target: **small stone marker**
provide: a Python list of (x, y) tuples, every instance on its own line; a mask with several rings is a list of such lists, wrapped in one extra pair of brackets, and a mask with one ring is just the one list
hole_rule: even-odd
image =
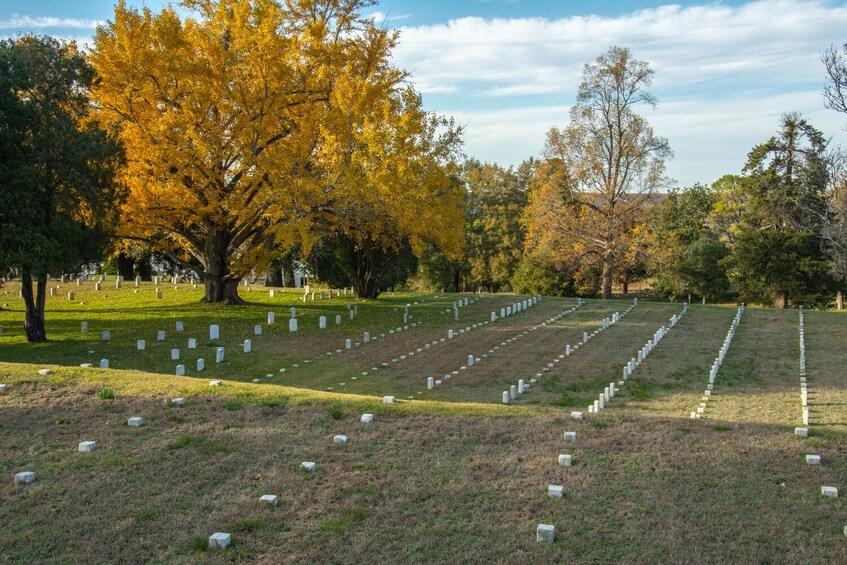
[(20, 472), (15, 474), (15, 480), (14, 478), (16, 484), (29, 484), (35, 481), (35, 473), (30, 471)]
[(155, 294), (157, 299), (161, 300), (163, 297), (162, 291), (160, 289), (156, 289)]
[(78, 448), (79, 452), (92, 452), (96, 450), (96, 441), (84, 441), (78, 444)]
[(808, 428), (804, 427), (795, 427), (795, 428), (794, 432), (796, 436), (803, 437), (808, 437)]
[(184, 406), (186, 402), (186, 401), (183, 397), (179, 397), (171, 400), (171, 404), (175, 406)]
[(68, 292), (67, 296), (69, 301), (71, 301), (75, 300), (75, 296), (74, 292)]
[(560, 454), (558, 457), (558, 462), (560, 466), (571, 466), (572, 462), (572, 455), (570, 454)]
[(319, 321), (319, 328), (322, 329), (326, 329), (326, 316), (320, 316)]
[(160, 341), (165, 341), (166, 337), (166, 332), (161, 330), (160, 329), (157, 333), (157, 341), (162, 342)]
[(292, 332), (297, 332), (298, 330), (298, 322), (296, 318), (291, 318), (289, 322), (289, 331)]
[(836, 487), (828, 486), (821, 486), (821, 494), (828, 497), (837, 498), (838, 496), (838, 490)]
[(567, 442), (575, 442), (576, 440), (576, 432), (572, 431), (568, 431), (564, 432), (564, 440)]
[(224, 361), (225, 353), (224, 347), (220, 347), (216, 348), (216, 361), (217, 363), (221, 363)]
[(255, 325), (254, 330), (254, 335), (257, 336), (261, 336), (262, 334), (262, 326), (260, 325)]
[(260, 497), (260, 502), (261, 502), (275, 506), (278, 505), (278, 499), (277, 495), (264, 495)]
[(302, 461), (300, 466), (303, 470), (311, 472), (315, 470), (316, 468), (316, 463), (314, 462), (306, 461)]
[(108, 369), (109, 367), (109, 360), (107, 359), (101, 359), (100, 362), (100, 368), (103, 369)]
[(395, 401), (395, 397), (393, 396), (384, 396), (383, 399), (383, 403), (386, 404), (393, 404)]
[(807, 464), (810, 464), (817, 465), (821, 464), (821, 456), (819, 455), (807, 454), (806, 456), (806, 460)]
[(333, 442), (337, 444), (345, 444), (349, 441), (346, 435), (337, 435), (333, 437)]
[(180, 364), (176, 366), (176, 370), (175, 372), (176, 376), (185, 376), (185, 365), (181, 364)]
[[(88, 322), (84, 321), (85, 322), (81, 322), (81, 332), (83, 333), (87, 333), (89, 328), (89, 326)], [(0, 333), (2, 333), (2, 330), (0, 330)]]
[(220, 333), (220, 329), (218, 325), (214, 324), (210, 326), (209, 334), (211, 340), (215, 340), (219, 339)]
[(172, 349), (171, 352), (171, 360), (179, 360), (180, 356), (180, 350), (178, 349)]
[(352, 340), (349, 338), (347, 338), (345, 342), (345, 348), (348, 350), (352, 349)]
[(228, 547), (231, 543), (231, 535), (228, 533), (219, 532), (215, 532), (209, 537), (208, 544), (209, 549), (224, 549)]
[(572, 419), (577, 420), (583, 420), (583, 413), (581, 412), (575, 411), (570, 413), (570, 415)]
[(502, 394), (502, 403), (508, 405), (510, 402), (510, 395), (509, 391), (503, 391)]
[(555, 526), (548, 524), (538, 524), (536, 532), (536, 541), (539, 542), (553, 543), (555, 539)]
[(52, 374), (52, 370), (45, 368), (46, 369), (42, 369), (38, 370), (38, 374), (42, 376), (50, 376), (48, 375)]
[(209, 385), (218, 387), (222, 386), (222, 381), (218, 380), (212, 380), (214, 381), (210, 381)]
[(342, 322), (342, 316), (340, 315), (336, 315), (335, 321), (336, 325), (340, 325)]
[(202, 358), (198, 358), (196, 364), (196, 369), (199, 373), (200, 372), (205, 370), (205, 360)]
[(361, 417), (360, 421), (363, 423), (371, 423), (373, 420), (373, 414), (368, 413), (364, 413)]
[(146, 349), (146, 341), (142, 339), (138, 339), (140, 340), (137, 340), (137, 351), (145, 351)]
[(549, 485), (547, 491), (548, 497), (562, 498), (564, 493), (564, 489), (563, 485)]
[(130, 417), (128, 420), (128, 426), (131, 427), (140, 427), (144, 425), (144, 421), (143, 417)]
[(427, 380), (427, 388), (428, 390), (432, 390), (434, 387), (435, 382), (434, 377), (428, 377)]
[(111, 335), (110, 330), (103, 330), (101, 336), (102, 341), (110, 341), (111, 339)]
[(252, 350), (252, 344), (251, 340), (245, 340), (243, 344), (243, 352), (246, 353), (250, 353)]
[(188, 340), (188, 344), (187, 346), (189, 350), (192, 350), (196, 349), (196, 339), (194, 338), (189, 338)]
[(184, 331), (184, 323), (181, 321), (176, 321), (175, 325), (176, 329), (177, 332), (181, 332)]

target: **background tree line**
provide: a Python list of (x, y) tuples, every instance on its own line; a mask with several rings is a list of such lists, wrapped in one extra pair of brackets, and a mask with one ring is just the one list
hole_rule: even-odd
[[(541, 156), (507, 168), (461, 155), (461, 129), (450, 119), (424, 111), (422, 97), (408, 84), (408, 74), (390, 63), (397, 36), (359, 15), (371, 0), (185, 0), (190, 16), (129, 8), (120, 0), (113, 19), (98, 29), (91, 53), (81, 54), (72, 43), (27, 36), (0, 43), (0, 228), (0, 268), (20, 275), (27, 312), (25, 325), (30, 341), (44, 341), (44, 304), (48, 274), (77, 272), (86, 264), (103, 263), (126, 277), (149, 277), (155, 269), (190, 274), (205, 285), (204, 301), (240, 305), (239, 281), (264, 277), (267, 285), (292, 284), (295, 271), (332, 286), (352, 286), (360, 297), (374, 298), (390, 287), (613, 296), (635, 282), (648, 282), (656, 295), (672, 299), (715, 301), (734, 290), (740, 300), (782, 306), (840, 304), (847, 270), (845, 160), (804, 117), (786, 112), (771, 138), (751, 148), (745, 168), (713, 183), (676, 191), (663, 172), (672, 150), (638, 110), (658, 104), (649, 89), (654, 71), (626, 48), (614, 46), (585, 67), (567, 125), (549, 129)], [(828, 80), (824, 95), (830, 109), (847, 112), (847, 48), (832, 47), (822, 55)]]

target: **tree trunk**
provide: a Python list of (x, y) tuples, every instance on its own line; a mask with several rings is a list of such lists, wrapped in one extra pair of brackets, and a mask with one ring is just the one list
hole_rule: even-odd
[(789, 307), (788, 292), (784, 291), (780, 293), (775, 301), (775, 307), (784, 309)]
[(283, 281), (282, 271), (279, 269), (269, 269), (266, 274), (265, 287), (280, 287), (284, 286)]
[(228, 305), (243, 305), (246, 303), (238, 296), (238, 286), (240, 278), (229, 271), (229, 256), (227, 252), (229, 243), (229, 234), (224, 230), (211, 230), (206, 239), (204, 254), (205, 269), (203, 274), (205, 287), (203, 302), (212, 303), (224, 303)]
[(453, 284), (452, 292), (458, 293), (459, 292), (460, 280), (460, 270), (458, 269), (457, 268), (453, 275), (452, 286)]
[(622, 285), (622, 290), (624, 295), (627, 295), (628, 293), (629, 282), (628, 279), (624, 278)]
[(31, 273), (25, 272), (22, 276), (22, 293), (25, 304), (25, 318), (24, 327), (27, 341), (31, 343), (42, 343), (47, 341), (45, 326), (45, 310), (46, 290), (47, 280), (46, 275), (40, 275), (37, 280), (37, 288), (35, 296), (33, 296), (32, 277)]
[(843, 310), (844, 306), (844, 301), (843, 292), (839, 290), (837, 293), (837, 309), (839, 310)]
[(126, 281), (130, 281), (134, 279), (134, 266), (135, 264), (132, 258), (128, 256), (125, 252), (122, 252), (117, 255), (116, 260), (118, 275), (122, 276)]
[(604, 255), (602, 269), (602, 298), (607, 299), (612, 298), (613, 268), (611, 255), (607, 253)]
[(706, 296), (704, 295), (702, 295), (701, 300), (701, 304), (705, 305), (707, 303)]
[(292, 288), (295, 286), (294, 267), (293, 260), (283, 263), (281, 271), (282, 277), (283, 286), (290, 288)]

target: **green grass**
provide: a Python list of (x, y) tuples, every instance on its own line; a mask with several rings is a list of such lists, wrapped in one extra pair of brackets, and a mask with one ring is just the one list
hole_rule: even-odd
[[(796, 312), (748, 308), (722, 367), (703, 420), (687, 418), (703, 395), (710, 367), (735, 311), (731, 308), (694, 306), (636, 371), (604, 412), (580, 422), (569, 419), (571, 409), (584, 411), (609, 382), (619, 380), (622, 366), (680, 306), (646, 302), (549, 371), (541, 369), (628, 301), (596, 301), (553, 323), (530, 329), (574, 304), (572, 299), (544, 299), (535, 309), (470, 332), (394, 364), (389, 361), (461, 327), (487, 319), (489, 312), (518, 299), (510, 295), (485, 296), (464, 310), (461, 325), (444, 312), (455, 297), (399, 294), (359, 304), (360, 318), (318, 331), (316, 315), (346, 312), (345, 299), (307, 305), (300, 315), (303, 335), (291, 337), (284, 322), (295, 295), (271, 298), (259, 290), (246, 293), (250, 306), (232, 309), (197, 304), (199, 291), (184, 287), (155, 302), (149, 285), (137, 295), (125, 288), (104, 298), (82, 289), (85, 306), (49, 299), (47, 345), (27, 346), (13, 323), (20, 316), (11, 293), (2, 299), (13, 309), (0, 311), (0, 381), (9, 387), (0, 397), (0, 476), (34, 469), (38, 480), (25, 488), (9, 481), (0, 484), (3, 556), (11, 562), (133, 562), (141, 555), (151, 562), (261, 561), (276, 562), (770, 562), (847, 563), (843, 526), (847, 521), (845, 500), (821, 498), (820, 485), (847, 486), (847, 315), (808, 311), (806, 321), (812, 425), (808, 440), (792, 435), (800, 417)], [(215, 346), (201, 330), (220, 322), (227, 361), (202, 373), (175, 377), (169, 349), (177, 346), (173, 322), (180, 318), (202, 349)], [(542, 372), (529, 392), (507, 407), (498, 402), (502, 389)], [(224, 552), (207, 552), (207, 537), (217, 530), (233, 533), (234, 547)], [(534, 534), (538, 522), (557, 525), (557, 544), (536, 544)], [(366, 332), (386, 337), (338, 354), (344, 339)], [(406, 303), (421, 326), (394, 334)], [(425, 376), (460, 372), (432, 392), (425, 389)], [(277, 312), (277, 325), (251, 336), (270, 308)], [(548, 484), (565, 485), (565, 501), (546, 498)], [(114, 362), (109, 370), (79, 368), (104, 356)], [(98, 441), (97, 452), (81, 454), (76, 445), (85, 438)], [(469, 353), (488, 356), (472, 369), (459, 370)], [(564, 452), (573, 454), (573, 467), (559, 467), (555, 457)], [(253, 338), (254, 354), (237, 353), (239, 342)], [(278, 494), (278, 507), (259, 504), (260, 495)], [(317, 473), (300, 472), (300, 461), (317, 461)], [(820, 453), (823, 465), (805, 465), (806, 453)], [(146, 418), (142, 429), (125, 426), (131, 415)], [(99, 342), (99, 328), (112, 329), (112, 343)], [(182, 362), (192, 368), (195, 354), (181, 347)], [(138, 333), (147, 339), (147, 352), (134, 351)], [(564, 430), (577, 431), (577, 443), (563, 443)], [(165, 344), (155, 343), (156, 329), (168, 331)], [(371, 425), (358, 421), (363, 411), (376, 415)], [(372, 372), (375, 361), (387, 358), (391, 366)], [(350, 437), (347, 446), (332, 443), (338, 433)], [(184, 408), (169, 404), (176, 395), (188, 399)], [(90, 322), (90, 334), (78, 333), (82, 319)], [(385, 393), (397, 396), (396, 404), (382, 404)], [(37, 373), (44, 365), (54, 370), (48, 378)]]

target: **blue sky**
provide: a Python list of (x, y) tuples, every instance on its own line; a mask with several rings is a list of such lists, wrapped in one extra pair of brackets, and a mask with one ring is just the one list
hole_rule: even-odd
[[(628, 46), (637, 58), (648, 61), (656, 74), (650, 91), (659, 99), (657, 108), (641, 108), (658, 134), (667, 137), (676, 155), (668, 164), (668, 174), (680, 186), (711, 182), (727, 173), (739, 173), (752, 146), (772, 136), (783, 113), (797, 110), (832, 139), (832, 145), (847, 145), (847, 116), (823, 108), (824, 69), (819, 54), (831, 45), (847, 42), (847, 0), (670, 1), (656, 0), (603, 1), (483, 0), (458, 1), (386, 0), (366, 11), (383, 25), (400, 30), (400, 42), (394, 53), (396, 64), (412, 72), (412, 82), (422, 92), (427, 109), (453, 117), (466, 128), (466, 153), (481, 160), (514, 166), (530, 156), (539, 157), (549, 127), (566, 125), (583, 66), (614, 45)], [(0, 36), (31, 32), (88, 41), (97, 23), (113, 15), (113, 1), (3, 0), (0, 4)], [(146, 5), (155, 11), (167, 3), (159, 0), (146, 0)], [(141, 0), (128, 0), (129, 5), (142, 6)]]

